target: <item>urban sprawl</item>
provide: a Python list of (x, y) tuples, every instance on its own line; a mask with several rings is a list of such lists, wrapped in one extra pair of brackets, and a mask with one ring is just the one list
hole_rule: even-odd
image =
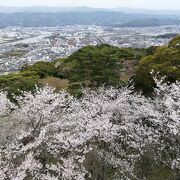
[(89, 45), (95, 45), (102, 44), (106, 43), (114, 46), (123, 47), (144, 48), (152, 46), (157, 46), (167, 44), (170, 38), (161, 36), (162, 35), (173, 33), (180, 33), (180, 26), (162, 26), (154, 27), (132, 28), (124, 28), (97, 26), (92, 25), (86, 26), (75, 25), (73, 26), (51, 27), (43, 27), (39, 28), (33, 27), (28, 28), (22, 27), (9, 27), (0, 29), (0, 75), (7, 72), (18, 71), (24, 64), (32, 64), (39, 61), (51, 61), (55, 59), (62, 58), (66, 57), (70, 55), (74, 52), (83, 47)]

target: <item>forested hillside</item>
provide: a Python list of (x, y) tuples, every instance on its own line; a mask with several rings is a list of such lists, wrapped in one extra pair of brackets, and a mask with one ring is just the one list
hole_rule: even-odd
[(79, 50), (69, 57), (65, 59), (59, 59), (52, 62), (38, 62), (31, 66), (27, 65), (21, 68), (20, 72), (15, 74), (10, 74), (6, 76), (0, 76), (0, 88), (6, 90), (10, 94), (14, 94), (19, 95), (23, 91), (27, 91), (32, 90), (36, 87), (34, 85), (41, 86), (48, 84), (53, 86), (58, 90), (64, 89), (64, 88), (73, 93), (82, 87), (96, 88), (103, 85), (108, 86), (112, 85), (117, 86), (124, 82), (128, 80), (134, 72), (134, 66), (143, 56), (147, 54), (145, 49), (122, 49), (114, 47), (107, 45), (102, 45), (98, 46), (88, 46), (83, 48)]
[(175, 38), (170, 41), (168, 46), (164, 46), (152, 48), (150, 48), (152, 51), (149, 56), (146, 56), (141, 59), (136, 70), (136, 73), (134, 81), (135, 83), (135, 87), (139, 89), (143, 90), (143, 92), (147, 94), (152, 92), (152, 88), (155, 86), (154, 82), (150, 73), (152, 70), (156, 73), (159, 73), (159, 76), (166, 76), (165, 81), (167, 81), (170, 83), (172, 83), (176, 81), (180, 81), (180, 36), (176, 36)]
[(6, 90), (10, 96), (10, 94), (14, 94), (18, 95), (23, 91), (27, 91), (35, 89), (35, 86), (42, 86), (49, 84), (58, 90), (65, 89), (73, 93), (77, 93), (81, 87), (96, 88), (102, 86), (120, 86), (131, 80), (135, 86), (136, 90), (142, 90), (144, 94), (149, 95), (153, 92), (155, 84), (152, 78), (151, 71), (154, 71), (155, 74), (159, 73), (159, 76), (166, 76), (165, 81), (174, 82), (180, 78), (180, 52), (179, 48), (180, 36), (177, 36), (171, 40), (167, 46), (155, 47), (151, 47), (147, 49), (117, 48), (109, 45), (89, 46), (82, 48), (67, 58), (63, 59), (58, 59), (52, 62), (38, 62), (31, 66), (27, 65), (21, 68), (20, 72), (15, 74), (11, 74), (4, 76), (0, 76), (0, 88)]

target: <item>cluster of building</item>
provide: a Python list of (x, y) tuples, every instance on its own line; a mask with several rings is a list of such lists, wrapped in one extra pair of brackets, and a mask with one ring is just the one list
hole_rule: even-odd
[(28, 64), (32, 64), (38, 61), (51, 61), (55, 59), (62, 58), (66, 57), (70, 55), (74, 52), (83, 47), (89, 45), (96, 45), (100, 44), (107, 43), (114, 46), (122, 47), (145, 48), (151, 46), (166, 44), (169, 40), (169, 38), (161, 38), (157, 35), (172, 33), (180, 33), (180, 26), (165, 26), (155, 27), (133, 28), (102, 27), (101, 26), (89, 25), (86, 26), (82, 25), (75, 25), (73, 26), (49, 27), (32, 27), (28, 28), (22, 27), (11, 27), (0, 29), (0, 72), (13, 71), (19, 70), (23, 65)]

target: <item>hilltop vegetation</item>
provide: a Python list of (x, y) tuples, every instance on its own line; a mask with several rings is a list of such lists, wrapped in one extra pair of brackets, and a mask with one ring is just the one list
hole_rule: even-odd
[[(0, 76), (0, 89), (4, 89), (8, 91), (9, 94), (14, 94), (19, 95), (19, 91), (27, 91), (35, 89), (35, 85), (41, 86), (47, 83), (49, 84), (50, 77), (53, 82), (53, 86), (59, 90), (63, 88), (63, 89), (67, 89), (71, 92), (75, 92), (81, 87), (87, 87), (94, 88), (98, 87), (102, 85), (109, 86), (118, 86), (122, 82), (121, 77), (121, 72), (126, 72), (126, 68), (124, 63), (128, 60), (134, 64), (138, 62), (138, 60), (146, 54), (146, 50), (142, 49), (122, 49), (108, 45), (102, 45), (98, 46), (88, 46), (81, 49), (76, 52), (69, 57), (65, 59), (61, 59), (50, 62), (38, 62), (31, 66), (27, 65), (21, 68), (20, 72), (16, 74), (11, 74), (4, 76)], [(61, 81), (65, 85), (57, 85)], [(130, 77), (128, 73), (125, 76)]]
[(128, 82), (129, 79), (132, 79), (136, 89), (138, 90), (142, 90), (144, 94), (148, 95), (152, 94), (155, 84), (150, 72), (153, 70), (155, 74), (159, 73), (159, 76), (166, 76), (165, 81), (172, 83), (180, 79), (180, 50), (179, 46), (180, 40), (180, 36), (177, 36), (169, 42), (168, 46), (155, 47), (151, 47), (147, 49), (141, 49), (123, 48), (113, 47), (109, 45), (89, 46), (82, 48), (67, 58), (63, 59), (59, 59), (52, 62), (38, 62), (33, 65), (27, 65), (22, 68), (18, 74), (11, 74), (4, 76), (0, 76), (0, 89), (5, 89), (9, 94), (14, 94), (19, 95), (21, 91), (30, 91), (35, 89), (35, 86), (43, 86), (48, 83), (58, 90), (65, 89), (74, 94), (79, 93), (79, 89), (82, 87), (92, 88), (93, 89), (102, 86), (120, 86)]
[(165, 82), (166, 81), (167, 81), (171, 83), (175, 82), (176, 80), (180, 81), (180, 36), (177, 36), (169, 42), (168, 46), (163, 46), (154, 48), (151, 55), (143, 57), (139, 62), (136, 72), (135, 79), (134, 77), (135, 86), (137, 89), (141, 89), (146, 94), (148, 94), (152, 92), (155, 85), (154, 81), (151, 74), (149, 73), (153, 70), (155, 73), (159, 73), (159, 76), (166, 76)]
[(124, 62), (128, 60), (134, 63), (136, 63), (140, 57), (144, 55), (145, 51), (144, 50), (126, 49), (122, 49), (108, 45), (101, 45), (99, 46), (88, 46), (79, 50), (72, 55), (66, 59), (62, 61), (57, 69), (58, 75), (60, 78), (64, 78), (69, 80), (70, 84), (69, 85), (69, 89), (74, 92), (75, 90), (79, 89), (80, 86), (92, 88), (96, 88), (102, 86), (102, 85), (107, 86), (118, 86), (123, 82), (121, 78), (121, 73), (126, 70)]

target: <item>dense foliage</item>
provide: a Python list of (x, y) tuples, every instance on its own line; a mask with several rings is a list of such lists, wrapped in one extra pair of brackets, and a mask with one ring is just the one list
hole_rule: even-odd
[[(41, 86), (47, 83), (51, 85), (50, 79), (54, 82), (53, 85), (57, 85), (58, 90), (62, 88), (68, 88), (72, 92), (82, 86), (97, 87), (103, 84), (107, 86), (119, 84), (122, 81), (121, 76), (121, 72), (126, 70), (123, 63), (128, 59), (131, 62), (136, 62), (147, 53), (142, 49), (130, 49), (113, 47), (108, 45), (100, 45), (98, 46), (88, 46), (81, 49), (65, 59), (61, 59), (50, 62), (38, 62), (32, 65), (26, 65), (22, 67), (19, 73), (11, 74), (4, 76), (0, 76), (0, 89), (6, 89), (9, 94), (14, 94), (19, 95), (20, 91), (26, 91), (33, 90), (36, 85)], [(126, 72), (127, 80), (130, 76), (129, 72)], [(61, 81), (63, 84), (58, 85)]]
[(38, 86), (42, 86), (41, 85), (40, 79), (45, 78), (49, 76), (53, 76), (57, 75), (55, 73), (54, 63), (52, 62), (39, 62), (32, 65), (31, 66), (27, 65), (23, 66), (20, 72), (15, 73), (11, 73), (7, 75), (0, 76), (0, 89), (6, 90), (8, 92), (8, 96), (12, 99), (13, 94), (19, 95), (24, 91), (32, 91), (34, 90), (36, 85)]
[(98, 87), (104, 84), (105, 85), (117, 85), (120, 81), (120, 70), (123, 68), (122, 63), (122, 59), (127, 58), (129, 58), (133, 56), (133, 54), (130, 50), (126, 49), (121, 49), (107, 45), (101, 45), (96, 47), (94, 46), (88, 46), (76, 52), (71, 56), (64, 60), (64, 62), (60, 65), (59, 70), (59, 75), (70, 80), (71, 83), (81, 83), (88, 86), (88, 85), (94, 87)]
[(14, 106), (7, 100), (6, 95), (2, 91), (0, 94), (0, 109), (0, 121), (4, 122), (1, 126), (0, 136), (5, 138), (1, 140), (0, 155), (0, 180), (10, 179), (15, 180), (33, 179), (54, 180), (62, 179), (67, 180), (95, 180), (106, 179), (110, 180), (121, 179), (125, 180), (140, 179), (151, 180), (178, 179), (180, 170), (180, 86), (179, 82), (175, 83), (170, 86), (159, 81), (155, 80), (158, 88), (155, 89), (155, 96), (152, 100), (139, 94), (133, 94), (131, 88), (125, 87), (121, 89), (107, 88), (103, 87), (96, 91), (83, 91), (83, 97), (79, 99), (74, 98), (66, 92), (55, 93), (53, 89), (47, 86), (42, 89), (37, 89), (36, 93), (26, 92), (22, 96), (16, 97), (19, 106)]
[(36, 88), (35, 87), (36, 83), (38, 86), (38, 82), (39, 78), (35, 73), (31, 72), (25, 72), (21, 73), (12, 73), (8, 75), (2, 76), (0, 76), (0, 89), (6, 90), (8, 94), (9, 97), (12, 98), (13, 94), (19, 95), (23, 91), (31, 91)]
[[(152, 70), (156, 73), (159, 73), (160, 76), (166, 76), (166, 81), (170, 82), (171, 83), (177, 81), (175, 80), (180, 80), (180, 36), (178, 36), (173, 39), (170, 42), (168, 46), (154, 47), (155, 51), (155, 53), (151, 55), (145, 57), (141, 59), (138, 66), (134, 80), (136, 88), (139, 89), (143, 90), (144, 93), (147, 94), (151, 93), (155, 84), (150, 73)], [(153, 47), (152, 49), (148, 49), (153, 51)]]
[(26, 65), (21, 68), (21, 72), (32, 72), (37, 75), (41, 78), (44, 78), (48, 76), (54, 76), (56, 75), (55, 71), (54, 62), (46, 62), (40, 61), (42, 62), (38, 62), (30, 66), (28, 65)]

